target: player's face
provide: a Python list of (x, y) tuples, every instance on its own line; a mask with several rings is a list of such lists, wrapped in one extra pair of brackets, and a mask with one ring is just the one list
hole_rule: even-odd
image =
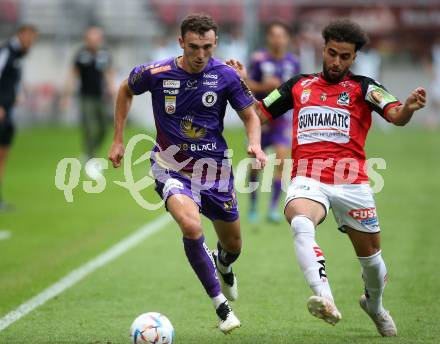
[(323, 57), (323, 72), (324, 76), (328, 81), (333, 82), (338, 82), (343, 79), (348, 72), (356, 57), (355, 46), (354, 44), (345, 42), (339, 42), (331, 40), (324, 46)]
[(198, 73), (202, 71), (205, 67), (213, 53), (215, 48), (217, 44), (217, 38), (214, 31), (210, 30), (201, 35), (195, 32), (190, 31), (185, 33), (184, 37), (179, 37), (179, 42), (180, 46), (183, 50), (183, 67), (192, 73)]
[(35, 31), (31, 30), (26, 30), (18, 34), (18, 36), (22, 47), (22, 52), (26, 54), (31, 48), (34, 43), (37, 39), (39, 34)]
[(104, 35), (103, 30), (97, 27), (91, 27), (93, 28), (89, 28), (85, 34), (85, 43), (86, 45), (89, 49), (94, 50), (98, 49), (102, 44), (104, 39)]
[(287, 50), (290, 40), (290, 38), (288, 34), (284, 28), (280, 26), (276, 25), (274, 25), (267, 34), (266, 39), (267, 39), (267, 43), (270, 50), (280, 51), (284, 51)]

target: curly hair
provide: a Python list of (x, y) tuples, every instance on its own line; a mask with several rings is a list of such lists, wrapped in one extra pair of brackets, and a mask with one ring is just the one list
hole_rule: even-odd
[(185, 33), (190, 32), (188, 31), (194, 32), (200, 35), (202, 35), (211, 30), (217, 35), (218, 30), (218, 26), (211, 16), (203, 13), (195, 13), (189, 15), (184, 18), (181, 24), (181, 36), (184, 37)]
[(360, 26), (360, 25), (348, 19), (339, 19), (331, 22), (323, 29), (322, 34), (326, 44), (331, 40), (339, 42), (345, 42), (350, 43), (355, 45), (355, 51), (359, 50), (368, 43), (369, 39), (366, 33)]

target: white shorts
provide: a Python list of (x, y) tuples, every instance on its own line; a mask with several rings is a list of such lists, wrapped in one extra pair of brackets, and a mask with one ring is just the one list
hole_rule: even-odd
[(325, 184), (311, 178), (298, 176), (293, 179), (290, 184), (286, 195), (285, 206), (291, 201), (295, 199), (302, 198), (310, 199), (322, 204), (325, 208), (327, 216), (330, 207), (331, 208), (340, 231), (345, 232), (344, 225), (359, 231), (370, 233), (375, 233), (380, 232), (379, 221), (377, 216), (376, 207), (371, 188), (368, 184), (351, 184), (337, 185)]

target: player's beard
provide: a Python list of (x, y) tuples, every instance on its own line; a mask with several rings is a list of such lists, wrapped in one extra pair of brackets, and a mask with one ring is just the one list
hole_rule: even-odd
[(333, 74), (329, 72), (330, 67), (329, 69), (323, 62), (323, 75), (326, 80), (331, 83), (337, 83), (341, 81), (347, 74), (349, 70), (349, 68), (340, 71), (339, 70), (337, 75), (331, 75)]

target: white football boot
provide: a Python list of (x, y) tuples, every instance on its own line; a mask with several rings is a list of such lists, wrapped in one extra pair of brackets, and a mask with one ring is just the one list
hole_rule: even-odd
[(391, 316), (387, 310), (383, 310), (383, 311), (375, 314), (371, 314), (368, 310), (367, 298), (364, 294), (360, 298), (359, 303), (361, 307), (368, 315), (372, 319), (375, 324), (378, 331), (383, 337), (390, 337), (397, 336), (397, 329), (395, 324)]
[(312, 296), (308, 299), (307, 306), (310, 313), (317, 318), (322, 319), (326, 322), (332, 325), (336, 325), (336, 323), (342, 319), (341, 313), (338, 310), (336, 306), (333, 301), (325, 297), (317, 296)]
[(216, 310), (217, 315), (220, 319), (219, 328), (224, 334), (228, 334), (235, 329), (240, 327), (241, 325), (240, 321), (239, 320), (235, 315), (226, 301), (224, 303), (220, 304), (218, 308)]

